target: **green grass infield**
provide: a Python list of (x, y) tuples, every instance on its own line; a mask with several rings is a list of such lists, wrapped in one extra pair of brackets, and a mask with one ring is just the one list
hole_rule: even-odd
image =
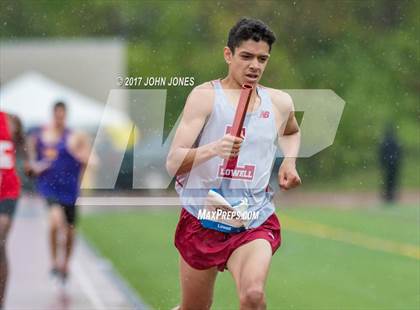
[[(273, 258), (266, 289), (268, 309), (420, 309), (420, 218), (419, 207), (414, 205), (394, 205), (351, 208), (326, 208), (315, 206), (307, 207), (279, 208), (277, 213), (282, 225), (282, 245)], [(178, 254), (173, 244), (173, 237), (180, 210), (160, 210), (142, 209), (137, 211), (107, 212), (85, 215), (81, 221), (81, 231), (103, 256), (112, 261), (113, 265), (138, 293), (145, 302), (156, 309), (169, 309), (179, 303)], [(213, 309), (238, 309), (238, 300), (233, 280), (229, 272), (219, 273), (216, 285)]]

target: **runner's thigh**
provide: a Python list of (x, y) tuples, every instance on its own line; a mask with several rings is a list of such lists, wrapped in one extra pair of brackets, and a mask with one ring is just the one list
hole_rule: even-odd
[(180, 277), (182, 292), (182, 297), (181, 310), (187, 310), (192, 309), (197, 310), (206, 309), (210, 309), (212, 301), (214, 285), (217, 274), (217, 270), (216, 267), (205, 270), (197, 270), (188, 265), (180, 255)]
[(235, 250), (230, 257), (227, 264), (229, 270), (234, 278), (239, 296), (243, 295), (248, 290), (263, 290), (266, 280), (272, 256), (272, 250), (269, 242), (264, 239), (257, 239), (243, 245)]

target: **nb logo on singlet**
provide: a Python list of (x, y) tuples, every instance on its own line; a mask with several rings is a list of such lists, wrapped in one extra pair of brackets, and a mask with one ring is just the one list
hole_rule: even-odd
[(269, 118), (270, 114), (270, 111), (261, 111), (259, 117), (260, 118), (265, 118), (263, 119)]

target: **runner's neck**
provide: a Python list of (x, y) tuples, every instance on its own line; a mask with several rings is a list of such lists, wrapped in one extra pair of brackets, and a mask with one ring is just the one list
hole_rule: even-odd
[[(222, 79), (219, 80), (221, 85), (222, 89), (227, 90), (232, 90), (236, 89), (240, 90), (243, 88), (238, 83), (228, 76), (226, 78)], [(247, 112), (253, 112), (258, 109), (261, 103), (261, 100), (257, 92), (256, 86), (252, 92), (250, 100), (250, 104), (248, 108)], [(225, 92), (226, 99), (227, 97), (228, 102), (234, 102), (235, 100), (232, 101), (232, 98), (226, 93)], [(232, 104), (236, 109), (236, 104), (229, 103)]]

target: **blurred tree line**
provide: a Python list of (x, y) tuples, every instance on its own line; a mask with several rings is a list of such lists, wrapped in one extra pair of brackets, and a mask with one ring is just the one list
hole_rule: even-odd
[[(280, 89), (332, 89), (347, 102), (334, 145), (314, 157), (300, 161), (302, 175), (305, 180), (328, 184), (329, 180), (346, 179), (362, 188), (378, 181), (373, 176), (378, 166), (377, 148), (387, 123), (393, 123), (404, 148), (405, 158), (404, 185), (419, 186), (419, 121), (420, 117), (419, 98), (420, 93), (419, 24), (420, 1), (403, 0), (361, 1), (222, 1), (218, 2), (206, 1), (41, 1), (3, 0), (0, 4), (0, 33), (2, 40), (33, 38), (118, 38), (128, 42), (128, 76), (195, 76), (196, 86), (202, 82), (224, 76), (226, 71), (222, 50), (226, 43), (227, 33), (231, 26), (242, 16), (256, 17), (267, 23), (275, 32), (278, 39), (274, 47), (262, 84)], [(166, 121), (166, 131), (170, 130), (181, 111), (191, 87), (169, 88)]]

